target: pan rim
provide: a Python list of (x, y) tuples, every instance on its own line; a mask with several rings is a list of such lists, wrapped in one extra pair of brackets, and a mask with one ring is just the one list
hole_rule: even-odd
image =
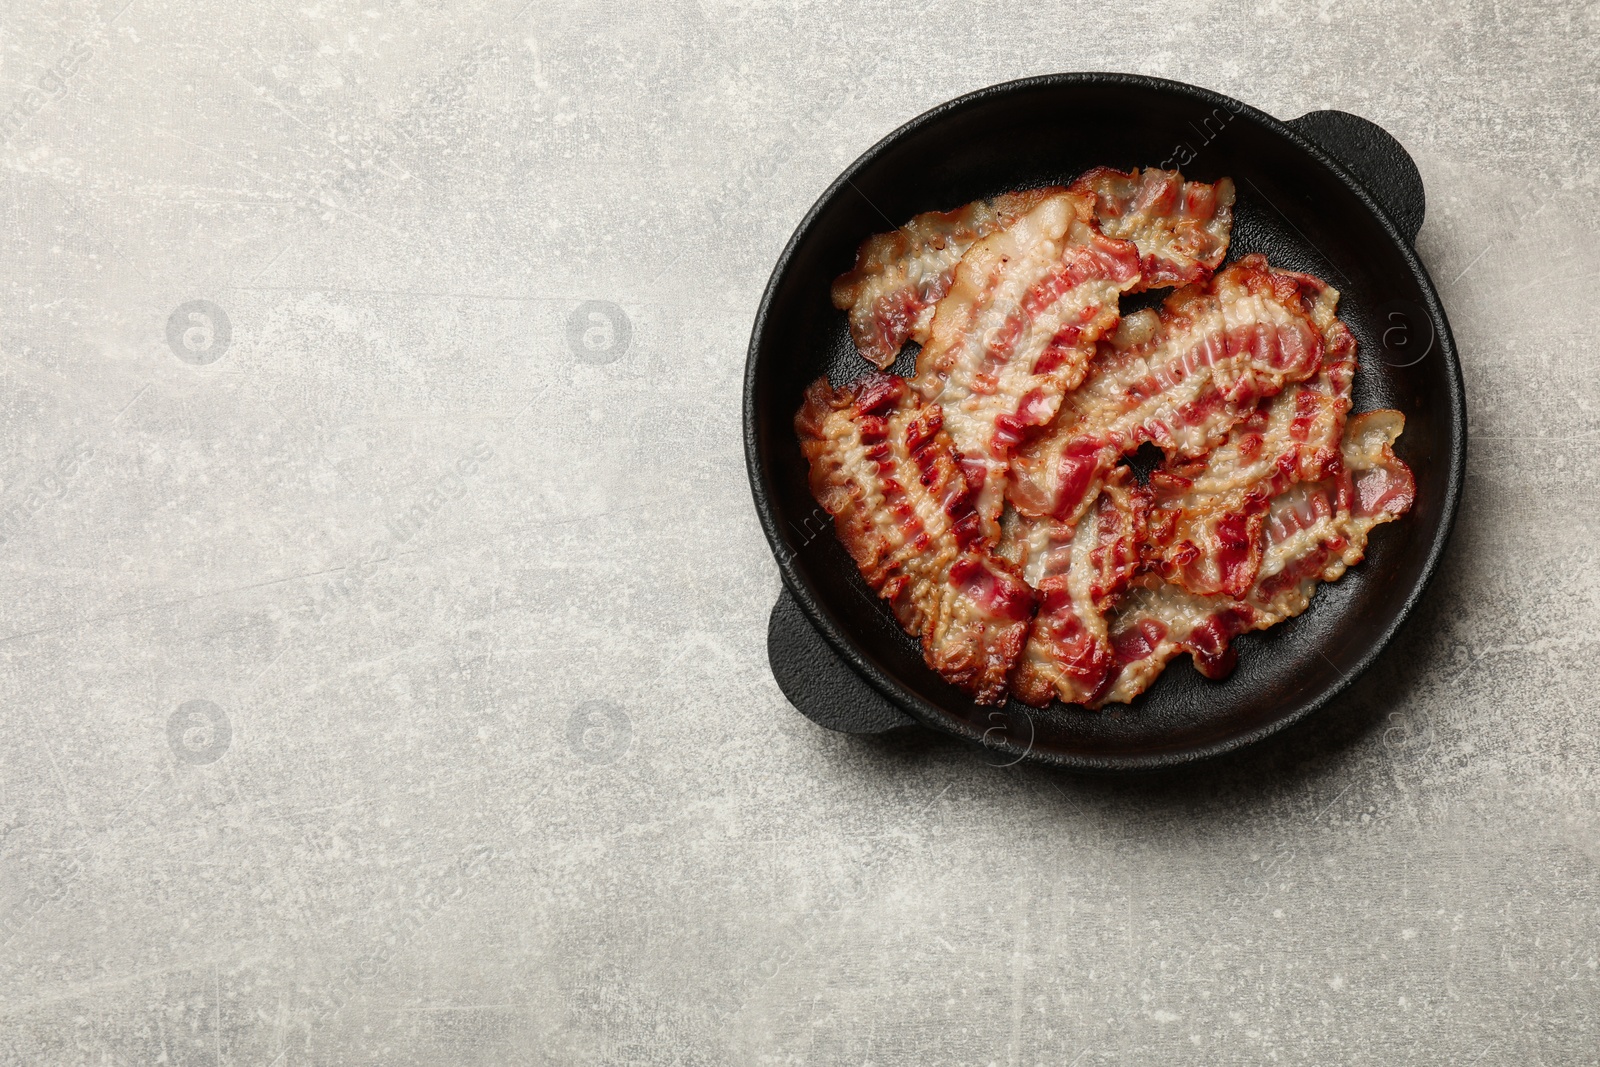
[[(778, 258), (766, 286), (753, 323), (744, 379), (743, 422), (747, 472), (758, 516), (785, 587), (835, 652), (873, 687), (925, 727), (980, 743), (987, 749), (1063, 769), (1088, 772), (1149, 772), (1200, 762), (1245, 748), (1308, 718), (1345, 692), (1383, 653), (1430, 588), (1454, 530), (1463, 488), (1467, 454), (1467, 430), (1464, 381), (1455, 343), (1431, 276), (1390, 215), (1344, 165), (1283, 121), (1238, 100), (1192, 84), (1144, 75), (1109, 72), (1067, 72), (1032, 76), (987, 86), (951, 99), (910, 119), (863, 152), (823, 191), (802, 218)], [(1245, 117), (1292, 143), (1333, 174), (1376, 219), (1416, 280), (1447, 369), (1450, 440), (1445, 500), (1421, 571), (1392, 620), (1354, 664), (1315, 695), (1253, 728), (1196, 744), (1114, 756), (1037, 749), (1007, 740), (993, 741), (950, 712), (916, 694), (873, 663), (823, 608), (788, 553), (760, 460), (755, 395), (763, 338), (777, 291), (801, 245), (836, 198), (853, 185), (853, 179), (904, 138), (955, 113), (1012, 94), (1043, 88), (1108, 85), (1151, 90), (1183, 97)]]

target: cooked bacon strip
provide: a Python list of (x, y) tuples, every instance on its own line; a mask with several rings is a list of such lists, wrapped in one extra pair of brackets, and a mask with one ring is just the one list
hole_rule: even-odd
[(1255, 581), (1245, 597), (1200, 596), (1150, 575), (1139, 580), (1147, 586), (1133, 589), (1111, 618), (1109, 634), (1118, 673), (1097, 704), (1127, 702), (1146, 690), (1172, 658), (1188, 651), (1203, 676), (1220, 679), (1232, 671), (1238, 656), (1230, 644), (1237, 634), (1263, 629), (1306, 611), (1319, 581), (1333, 581), (1363, 559), (1371, 529), (1405, 514), (1414, 503), (1415, 485), (1411, 471), (1393, 452), (1392, 445), (1403, 429), (1405, 417), (1395, 410), (1378, 410), (1351, 417), (1343, 438), (1340, 469), (1319, 482), (1301, 482), (1271, 502), (1265, 523), (1263, 561)]
[(992, 555), (938, 406), (922, 404), (900, 378), (875, 373), (853, 387), (835, 390), (824, 377), (809, 388), (794, 422), (803, 453), (810, 464), (810, 485), (815, 498), (835, 519), (836, 532), (870, 586), (891, 605), (902, 626), (921, 641), (927, 665), (981, 703), (1003, 703), (1008, 676), (1025, 642), (1035, 597), (1012, 564)]
[(1148, 315), (1130, 316), (1129, 330), (1119, 330), (1113, 344), (1104, 345), (1087, 380), (1061, 404), (1055, 423), (1014, 455), (1008, 497), (1022, 514), (1074, 522), (1094, 499), (1102, 477), (1119, 458), (1152, 441), (1171, 457), (1197, 458), (1218, 444), (1232, 427), (1252, 413), (1260, 400), (1318, 371), (1325, 346), (1316, 320), (1325, 301), (1328, 316), (1338, 295), (1316, 278), (1270, 268), (1262, 255), (1250, 255), (1223, 269), (1205, 286), (1186, 286), (1167, 298), (1155, 330)]
[[(923, 213), (893, 232), (871, 236), (860, 246), (852, 269), (834, 281), (831, 294), (834, 307), (848, 311), (851, 336), (862, 355), (883, 370), (892, 364), (907, 341), (926, 343), (935, 305), (949, 290), (957, 263), (975, 242), (1012, 224), (1048, 197), (1062, 193), (1061, 187), (1046, 187), (979, 200), (950, 211)], [(1179, 172), (1148, 169), (1127, 174), (1101, 167), (1083, 174), (1070, 189), (1092, 201), (1096, 227), (1109, 238), (1131, 241), (1138, 249), (1142, 274), (1137, 289), (1156, 288), (1205, 280), (1221, 262), (1229, 244), (1234, 188), (1227, 177), (1213, 185), (1184, 180)]]
[(1262, 531), (1271, 501), (1299, 481), (1319, 481), (1337, 474), (1346, 417), (1351, 405), (1351, 385), (1356, 366), (1354, 337), (1334, 313), (1337, 295), (1330, 287), (1311, 309), (1325, 343), (1318, 375), (1305, 382), (1292, 384), (1272, 398), (1262, 401), (1253, 413), (1231, 431), (1227, 439), (1204, 458), (1171, 461), (1150, 475), (1154, 495), (1149, 542), (1152, 568), (1194, 594), (1243, 597), (1254, 582), (1262, 560)]
[(851, 336), (862, 355), (883, 370), (893, 363), (907, 340), (925, 341), (935, 304), (948, 291), (957, 262), (975, 241), (1011, 223), (1058, 189), (1041, 189), (1004, 194), (995, 198), (975, 201), (953, 211), (921, 213), (893, 232), (871, 236), (859, 248), (853, 269), (834, 281), (831, 294), (834, 307), (848, 311)]
[(992, 536), (1002, 507), (1010, 453), (1029, 429), (1050, 423), (1065, 394), (1082, 382), (1100, 336), (1118, 322), (1118, 296), (1138, 282), (1138, 255), (1133, 245), (1104, 237), (1093, 227), (1090, 200), (1063, 192), (1048, 197), (1009, 226), (975, 243), (959, 263), (949, 292), (939, 301), (926, 346), (919, 355), (913, 386), (927, 402), (943, 405), (947, 428), (961, 453), (978, 510)]
[(1100, 230), (1109, 237), (1132, 241), (1142, 254), (1142, 288), (1150, 289), (1205, 281), (1222, 262), (1229, 244), (1235, 191), (1232, 181), (1224, 176), (1215, 185), (1185, 180), (1179, 172), (1148, 168), (1125, 173), (1099, 166), (1084, 174), (1070, 187), (1072, 191), (1094, 195)]
[(1090, 704), (1099, 698), (1115, 678), (1115, 658), (1105, 615), (1138, 571), (1149, 495), (1126, 467), (1118, 467), (1108, 475), (1095, 505), (1073, 528), (1050, 519), (1019, 519), (1020, 536), (1028, 540), (1028, 576), (1039, 592), (1039, 610), (1011, 683), (1016, 697), (1027, 703), (1042, 707), (1055, 695), (1070, 703)]

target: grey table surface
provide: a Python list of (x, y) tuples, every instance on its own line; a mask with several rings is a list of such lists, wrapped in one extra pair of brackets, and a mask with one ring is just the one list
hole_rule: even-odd
[[(539, 2), (80, 0), (6, 5), (1, 33), (0, 590), (0, 1063), (123, 1064), (1569, 1064), (1595, 1062), (1600, 1023), (1596, 681), (1600, 284), (1600, 8), (1593, 4), (1127, 3), (1108, 5), (597, 2), (560, 11)], [(1426, 605), (1382, 663), (1308, 729), (1194, 774), (1135, 783), (1064, 778), (927, 736), (858, 740), (821, 731), (787, 706), (764, 659), (766, 618), (779, 584), (742, 471), (738, 400), (748, 327), (771, 265), (805, 208), (849, 161), (898, 123), (960, 92), (1030, 73), (1129, 69), (1208, 85), (1285, 118), (1331, 106), (1379, 121), (1414, 154), (1430, 194), (1419, 245), (1452, 319), (1469, 385), (1472, 453), (1457, 535)]]

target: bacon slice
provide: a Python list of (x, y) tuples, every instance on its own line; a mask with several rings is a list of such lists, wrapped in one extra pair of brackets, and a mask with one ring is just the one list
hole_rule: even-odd
[(810, 485), (815, 498), (834, 517), (837, 534), (869, 585), (889, 603), (902, 626), (921, 641), (925, 660), (932, 669), (982, 703), (1003, 703), (1007, 688), (1007, 678), (1023, 646), (1034, 609), (1034, 595), (1013, 564), (992, 554), (938, 405), (923, 405), (902, 379), (875, 373), (853, 387), (836, 390), (822, 377), (809, 388), (794, 422), (803, 453), (810, 464)]
[(1138, 253), (1132, 244), (1107, 238), (1094, 229), (1090, 200), (1064, 192), (1049, 196), (1009, 226), (974, 243), (958, 264), (950, 290), (939, 302), (912, 384), (926, 402), (942, 404), (948, 429), (962, 455), (979, 512), (992, 536), (997, 533), (1011, 451), (1029, 430), (1051, 422), (1066, 392), (1081, 384), (1100, 337), (1118, 322), (1118, 296), (1139, 282)]
[[(975, 242), (1012, 224), (1045, 199), (1063, 192), (1060, 187), (1046, 187), (976, 201), (954, 210), (920, 214), (895, 231), (871, 236), (859, 247), (853, 267), (834, 282), (831, 294), (834, 307), (848, 311), (851, 336), (862, 355), (883, 370), (892, 364), (908, 340), (926, 344), (935, 304), (949, 291), (957, 263)], [(1096, 227), (1109, 238), (1131, 241), (1138, 249), (1142, 274), (1137, 289), (1156, 288), (1205, 280), (1222, 261), (1230, 240), (1234, 186), (1227, 177), (1214, 184), (1185, 181), (1178, 172), (1147, 169), (1126, 174), (1102, 167), (1086, 172), (1070, 190), (1092, 201)]]
[(1150, 289), (1206, 281), (1221, 263), (1229, 245), (1235, 191), (1232, 181), (1224, 176), (1215, 185), (1185, 180), (1179, 172), (1147, 168), (1126, 173), (1099, 166), (1084, 174), (1070, 187), (1072, 191), (1093, 196), (1100, 229), (1106, 236), (1131, 241), (1138, 247), (1142, 260), (1142, 288)]
[(1094, 507), (1074, 527), (1048, 519), (1019, 519), (1014, 531), (1028, 543), (1028, 576), (1039, 592), (1039, 610), (1011, 683), (1016, 697), (1027, 703), (1042, 707), (1055, 695), (1070, 703), (1090, 704), (1098, 699), (1115, 678), (1115, 659), (1106, 615), (1139, 569), (1149, 495), (1126, 467), (1118, 467), (1108, 475)]
[(1392, 445), (1404, 428), (1404, 415), (1394, 410), (1378, 410), (1351, 417), (1343, 437), (1339, 470), (1319, 482), (1300, 482), (1270, 503), (1264, 528), (1263, 560), (1254, 583), (1244, 597), (1199, 596), (1177, 585), (1146, 575), (1110, 619), (1110, 639), (1116, 663), (1116, 677), (1093, 706), (1130, 701), (1149, 687), (1171, 659), (1188, 652), (1203, 676), (1223, 678), (1235, 667), (1237, 655), (1230, 642), (1239, 634), (1269, 627), (1305, 611), (1320, 581), (1334, 581), (1363, 558), (1371, 530), (1406, 513), (1415, 501), (1415, 483), (1411, 471), (1393, 452)]
[(1012, 193), (973, 202), (951, 211), (923, 213), (893, 232), (871, 236), (859, 247), (853, 269), (834, 281), (831, 294), (834, 307), (849, 312), (850, 333), (860, 353), (882, 370), (892, 364), (907, 340), (925, 341), (934, 306), (950, 287), (956, 264), (975, 241), (1010, 224), (1058, 189), (1041, 189)]
[(1203, 459), (1177, 459), (1152, 473), (1149, 484), (1154, 494), (1149, 541), (1152, 568), (1194, 594), (1243, 597), (1254, 582), (1262, 560), (1262, 534), (1271, 500), (1301, 481), (1317, 481), (1336, 475), (1356, 364), (1354, 336), (1335, 315), (1338, 293), (1326, 285), (1310, 311), (1324, 339), (1323, 360), (1316, 376), (1261, 402), (1253, 413), (1232, 429), (1227, 439)]
[(1250, 255), (1220, 271), (1206, 286), (1186, 286), (1168, 297), (1154, 330), (1149, 316), (1130, 317), (1130, 331), (1119, 330), (1114, 344), (1104, 345), (1087, 380), (1061, 404), (1055, 423), (1014, 455), (1008, 497), (1022, 514), (1074, 522), (1094, 499), (1103, 477), (1118, 459), (1150, 441), (1173, 458), (1197, 458), (1220, 443), (1231, 428), (1252, 413), (1260, 400), (1316, 373), (1322, 362), (1325, 341), (1314, 317), (1320, 303), (1338, 296), (1316, 278), (1270, 268), (1262, 255)]

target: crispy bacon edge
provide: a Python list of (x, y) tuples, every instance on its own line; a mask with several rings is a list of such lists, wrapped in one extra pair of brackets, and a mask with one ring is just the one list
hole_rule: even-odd
[(928, 667), (984, 705), (1005, 702), (1009, 674), (1024, 645), (1036, 598), (1014, 565), (992, 554), (938, 406), (922, 404), (903, 379), (875, 373), (850, 388), (834, 389), (823, 377), (810, 386), (794, 422), (815, 498), (834, 517), (836, 532), (869, 586), (888, 602), (903, 628), (920, 641)]

